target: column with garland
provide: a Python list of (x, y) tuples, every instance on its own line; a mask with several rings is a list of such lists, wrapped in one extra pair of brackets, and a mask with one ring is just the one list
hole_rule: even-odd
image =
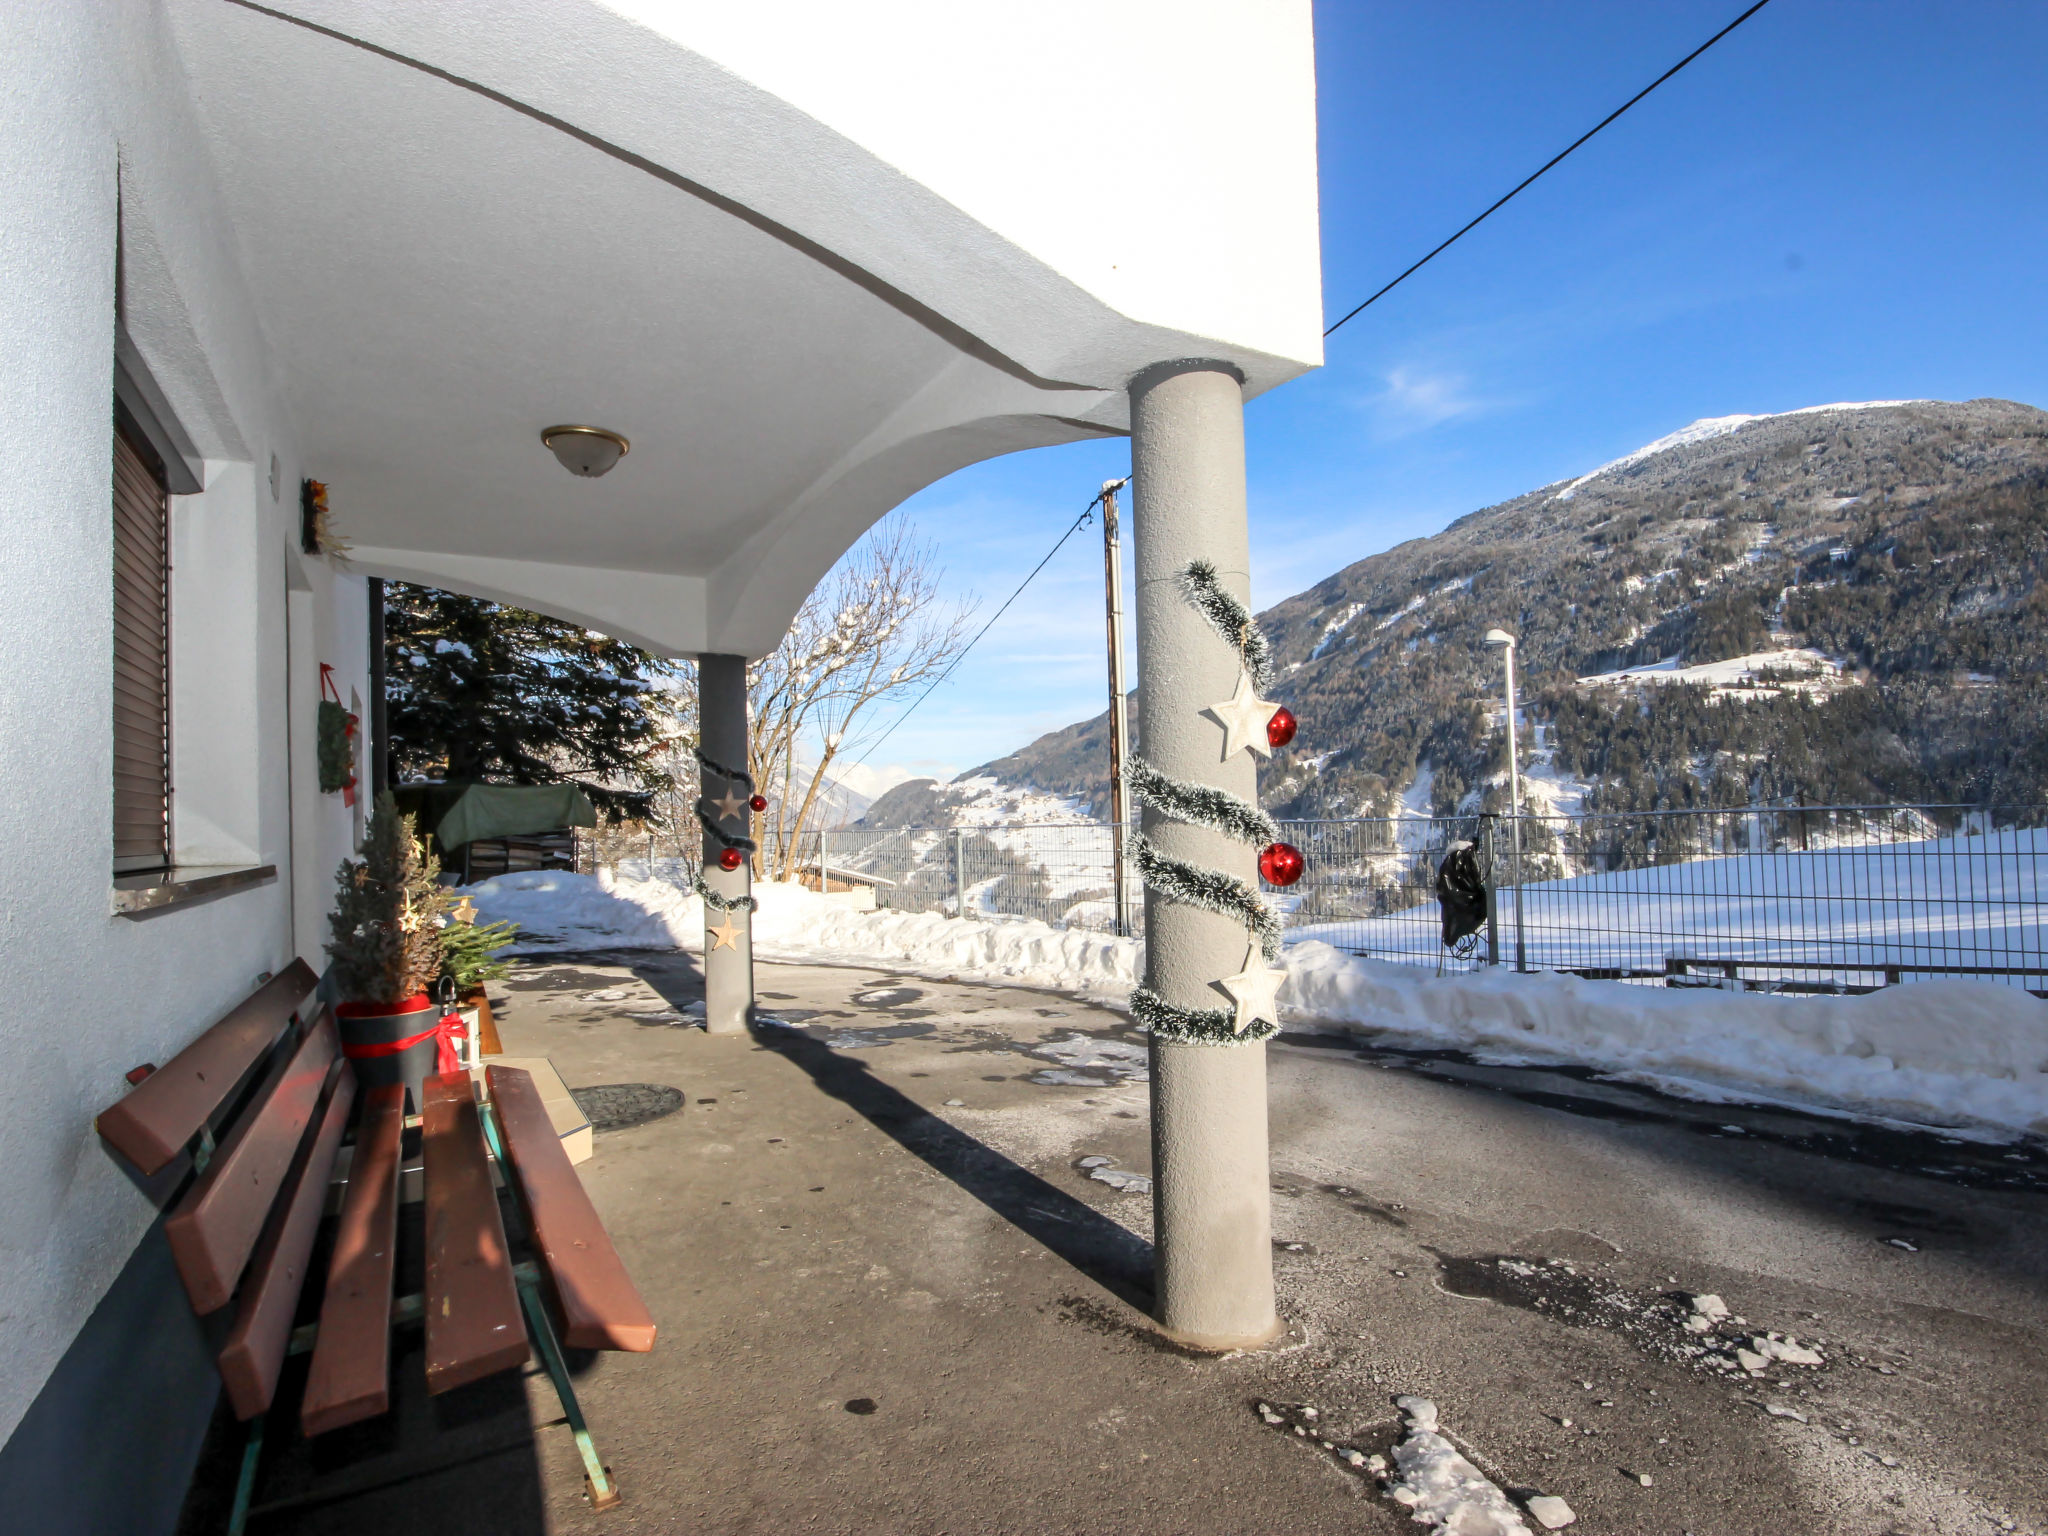
[(694, 809), (704, 835), (702, 872), (695, 884), (705, 915), (704, 971), (707, 1032), (716, 1034), (744, 1032), (750, 1021), (753, 1002), (751, 922), (757, 903), (751, 893), (752, 815), (766, 806), (748, 773), (746, 661), (738, 656), (706, 655), (699, 658), (700, 743), (695, 753), (700, 772), (700, 794)]
[(1227, 363), (1188, 361), (1159, 365), (1131, 384), (1135, 555), (1142, 756), (1131, 764), (1130, 785), (1144, 812), (1130, 850), (1146, 889), (1146, 973), (1132, 1008), (1151, 1033), (1157, 1316), (1170, 1335), (1206, 1348), (1243, 1348), (1279, 1331), (1273, 1293), (1264, 1041), (1278, 1030), (1279, 921), (1257, 888), (1261, 869), (1278, 884), (1299, 877), (1300, 859), (1257, 805), (1256, 758), (1292, 736), (1293, 719), (1261, 696), (1271, 681), (1267, 646), (1246, 608), (1249, 586), (1240, 378)]

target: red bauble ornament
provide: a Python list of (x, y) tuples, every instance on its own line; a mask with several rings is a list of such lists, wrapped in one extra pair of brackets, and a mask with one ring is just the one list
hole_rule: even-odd
[(1284, 887), (1293, 885), (1301, 878), (1305, 867), (1303, 855), (1296, 847), (1283, 842), (1277, 842), (1265, 848), (1259, 856), (1259, 868), (1262, 879), (1271, 885)]
[(727, 848), (722, 850), (718, 857), (718, 864), (722, 870), (729, 872), (738, 870), (744, 862), (744, 856), (738, 848)]
[(766, 797), (757, 794), (751, 797), (749, 804), (752, 811), (756, 813), (764, 812), (769, 806)]
[(1276, 709), (1267, 724), (1267, 735), (1270, 746), (1275, 749), (1283, 748), (1294, 739), (1299, 725), (1293, 713), (1283, 706)]

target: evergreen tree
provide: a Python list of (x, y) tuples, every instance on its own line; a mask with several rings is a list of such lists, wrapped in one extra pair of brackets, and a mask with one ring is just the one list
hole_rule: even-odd
[(391, 582), (386, 589), (387, 712), (395, 778), (445, 777), (508, 784), (580, 783), (600, 812), (610, 818), (646, 815), (652, 796), (668, 782), (654, 761), (667, 735), (667, 690), (683, 669), (640, 648), (531, 611), (421, 586)]

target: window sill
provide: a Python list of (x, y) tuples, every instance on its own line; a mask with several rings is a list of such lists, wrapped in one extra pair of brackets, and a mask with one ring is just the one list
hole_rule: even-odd
[(276, 866), (267, 864), (255, 866), (196, 865), (115, 878), (111, 904), (112, 914), (133, 919), (146, 918), (174, 908), (198, 903), (233, 892), (272, 882), (277, 878)]

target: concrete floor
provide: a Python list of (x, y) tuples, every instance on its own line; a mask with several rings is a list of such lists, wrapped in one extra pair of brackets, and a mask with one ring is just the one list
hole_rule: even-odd
[[(662, 1327), (652, 1355), (583, 1357), (577, 1390), (626, 1503), (596, 1515), (546, 1377), (508, 1378), (402, 1408), (400, 1428), (275, 1457), (258, 1498), (281, 1506), (252, 1531), (1228, 1532), (1417, 1530), (1401, 1509), (1319, 1442), (1383, 1453), (1397, 1435), (1396, 1393), (1435, 1397), (1447, 1432), (1504, 1487), (1564, 1496), (1585, 1533), (1931, 1533), (2048, 1530), (2048, 1159), (2036, 1148), (1976, 1148), (1777, 1111), (1702, 1106), (1574, 1075), (1362, 1050), (1355, 1041), (1294, 1035), (1271, 1047), (1276, 1261), (1289, 1338), (1270, 1350), (1215, 1361), (1176, 1353), (1146, 1328), (1149, 1200), (1088, 1176), (1082, 1158), (1109, 1157), (1108, 1175), (1148, 1172), (1143, 1044), (1119, 1015), (1052, 994), (900, 978), (861, 969), (760, 965), (761, 1008), (785, 1021), (740, 1038), (708, 1038), (674, 1011), (702, 995), (687, 955), (620, 955), (528, 964), (496, 993), (506, 1052), (549, 1055), (571, 1085), (649, 1084), (682, 1090), (674, 1113), (599, 1135), (585, 1180)], [(1752, 1325), (1818, 1341), (1828, 1365), (1736, 1379), (1673, 1357), (1685, 1336), (1669, 1295), (1715, 1291)]]

